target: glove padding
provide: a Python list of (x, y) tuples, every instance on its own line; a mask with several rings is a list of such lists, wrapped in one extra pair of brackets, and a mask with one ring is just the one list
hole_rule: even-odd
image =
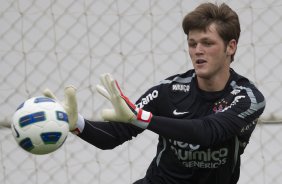
[[(78, 114), (77, 107), (76, 92), (76, 88), (72, 86), (66, 86), (64, 90), (64, 101), (61, 102), (61, 104), (66, 112), (68, 116), (69, 122), (69, 130), (74, 133), (76, 134), (80, 133), (78, 128), (77, 127)], [(50, 98), (54, 99), (59, 102), (54, 94), (51, 90), (47, 88), (43, 91), (43, 95)]]
[(145, 129), (148, 125), (151, 120), (152, 116), (152, 113), (148, 112), (136, 107), (122, 92), (116, 80), (113, 79), (110, 74), (103, 74), (100, 78), (102, 85), (97, 85), (96, 88), (98, 92), (112, 103), (113, 107), (113, 109), (106, 109), (102, 110), (102, 114), (101, 115), (104, 120), (109, 121), (128, 123), (131, 123), (137, 126)]

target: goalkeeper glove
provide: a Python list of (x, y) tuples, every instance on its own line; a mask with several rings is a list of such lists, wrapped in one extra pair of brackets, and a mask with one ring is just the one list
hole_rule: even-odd
[(100, 78), (102, 85), (97, 85), (96, 87), (98, 92), (112, 103), (113, 107), (113, 109), (106, 109), (102, 110), (102, 114), (101, 115), (104, 120), (109, 121), (121, 122), (126, 123), (130, 123), (141, 128), (146, 129), (150, 122), (152, 117), (152, 113), (136, 107), (122, 92), (116, 80), (113, 79), (110, 74), (103, 74)]
[[(78, 118), (82, 118), (83, 117), (79, 117), (77, 110), (76, 90), (76, 88), (72, 86), (66, 86), (64, 90), (64, 101), (62, 101), (61, 105), (62, 105), (68, 116), (69, 124), (69, 129), (72, 133), (77, 134), (81, 133), (81, 128), (78, 128), (77, 124), (78, 120)], [(52, 91), (48, 89), (46, 89), (43, 91), (43, 95), (47, 97), (51, 98), (57, 101), (58, 101), (56, 97)]]

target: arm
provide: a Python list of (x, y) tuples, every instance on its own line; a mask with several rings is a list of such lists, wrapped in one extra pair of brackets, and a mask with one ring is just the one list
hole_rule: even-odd
[[(236, 95), (234, 95), (234, 99), (230, 105), (226, 107), (220, 112), (213, 114), (197, 119), (175, 119), (156, 116), (153, 116), (151, 121), (147, 129), (148, 129), (162, 135), (186, 142), (208, 146), (214, 145), (235, 136), (241, 137), (246, 135), (249, 136), (252, 132), (255, 127), (257, 120), (264, 110), (265, 106), (265, 101), (263, 96), (257, 89), (249, 87), (244, 89)], [(173, 131), (169, 131), (172, 129), (173, 127)]]
[[(81, 134), (79, 134), (79, 137), (91, 144), (92, 144), (101, 149), (110, 149), (122, 144), (126, 141), (130, 140), (134, 137), (135, 137), (140, 133), (144, 131), (144, 129), (138, 127), (131, 124), (121, 123), (123, 122), (106, 121), (108, 122), (102, 121), (92, 121), (84, 119), (83, 125), (84, 123), (84, 128)], [(136, 103), (139, 103), (139, 106), (144, 107), (144, 106), (145, 105), (141, 103), (146, 103), (146, 110), (148, 111), (155, 112), (155, 103), (151, 102), (148, 106), (148, 101), (144, 102), (145, 99), (147, 99), (147, 95), (152, 95), (153, 92), (156, 91), (156, 88), (152, 88), (142, 95)]]
[[(141, 128), (150, 130), (160, 135), (177, 140), (205, 146), (210, 146), (225, 141), (229, 138), (235, 136), (243, 136), (251, 133), (255, 125), (257, 119), (263, 112), (265, 105), (264, 98), (260, 92), (254, 88), (253, 89), (243, 90), (235, 96), (233, 102), (221, 112), (197, 119), (178, 119), (156, 116), (151, 113), (138, 108), (133, 104), (129, 100), (120, 90), (116, 81), (115, 81), (108, 75), (102, 77), (102, 82), (105, 87), (104, 90), (108, 93), (105, 95), (112, 103), (114, 107), (110, 115), (106, 111), (104, 114), (104, 119), (114, 121), (118, 121), (132, 124)], [(102, 89), (99, 93), (103, 93)], [(120, 113), (120, 112), (122, 112), (122, 117)]]
[(136, 137), (137, 135), (143, 131), (143, 129), (134, 126), (129, 124), (119, 123), (114, 123), (98, 121), (91, 121), (84, 119), (85, 124), (84, 127), (83, 131), (78, 136), (87, 142), (99, 148), (104, 150), (107, 149), (111, 149), (127, 141), (132, 139), (132, 137)]
[(248, 128), (252, 131), (255, 125), (255, 120), (251, 121), (247, 121), (236, 116), (225, 114), (227, 113), (218, 113), (198, 119), (176, 119), (157, 116), (153, 116), (151, 121), (147, 129), (152, 131), (163, 136), (171, 138), (177, 140), (194, 144), (198, 144), (204, 146), (211, 146), (224, 141), (234, 136), (239, 136), (245, 133), (243, 130)]

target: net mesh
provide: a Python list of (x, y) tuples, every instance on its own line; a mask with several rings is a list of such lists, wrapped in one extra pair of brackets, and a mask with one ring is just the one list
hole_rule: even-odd
[[(0, 89), (0, 120), (2, 127), (10, 124), (12, 114), (20, 103), (30, 97), (40, 95), (44, 88), (48, 87), (56, 94), (59, 99), (63, 99), (63, 88), (70, 84), (76, 86), (78, 90), (79, 112), (87, 119), (100, 119), (99, 111), (103, 108), (111, 105), (95, 92), (95, 85), (99, 83), (99, 77), (102, 73), (109, 72), (120, 82), (121, 86), (130, 99), (135, 100), (150, 87), (162, 79), (176, 73), (181, 73), (192, 67), (188, 56), (186, 39), (181, 27), (181, 21), (185, 14), (204, 1), (160, 0), (98, 0), (92, 1), (88, 0), (12, 0), (6, 1), (2, 0), (0, 10), (0, 76), (1, 80)], [(246, 76), (254, 82), (264, 94), (267, 100), (267, 107), (258, 125), (242, 158), (242, 165), (241, 176), (239, 183), (254, 183), (258, 184), (277, 183), (282, 180), (281, 143), (282, 138), (281, 115), (282, 72), (281, 60), (282, 2), (273, 0), (265, 1), (261, 0), (251, 1), (240, 0), (236, 1), (216, 1), (225, 2), (233, 8), (239, 14), (242, 32), (234, 62), (231, 66), (239, 73)], [(21, 183), (117, 183), (130, 183), (143, 176), (156, 151), (157, 136), (151, 132), (146, 131), (131, 141), (119, 146), (113, 150), (101, 150), (70, 134), (65, 144), (56, 152), (42, 156), (35, 156), (27, 153), (18, 147), (8, 128), (0, 128), (0, 183), (6, 184)]]

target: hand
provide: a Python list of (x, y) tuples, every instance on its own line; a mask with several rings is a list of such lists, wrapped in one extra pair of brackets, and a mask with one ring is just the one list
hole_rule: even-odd
[[(69, 122), (69, 130), (77, 134), (80, 133), (80, 132), (77, 127), (78, 114), (77, 107), (76, 92), (76, 88), (72, 86), (67, 86), (64, 90), (64, 101), (61, 103), (68, 116)], [(56, 97), (51, 90), (47, 89), (46, 88), (43, 92), (43, 95), (50, 98), (54, 99), (57, 101), (58, 101)]]
[(112, 103), (113, 107), (113, 109), (106, 109), (102, 110), (102, 118), (107, 121), (111, 121), (127, 123), (131, 123), (137, 126), (142, 128), (146, 128), (148, 125), (152, 117), (152, 113), (148, 112), (136, 107), (122, 92), (116, 80), (113, 79), (110, 74), (103, 74), (100, 78), (102, 85), (97, 85), (96, 88), (98, 92)]

